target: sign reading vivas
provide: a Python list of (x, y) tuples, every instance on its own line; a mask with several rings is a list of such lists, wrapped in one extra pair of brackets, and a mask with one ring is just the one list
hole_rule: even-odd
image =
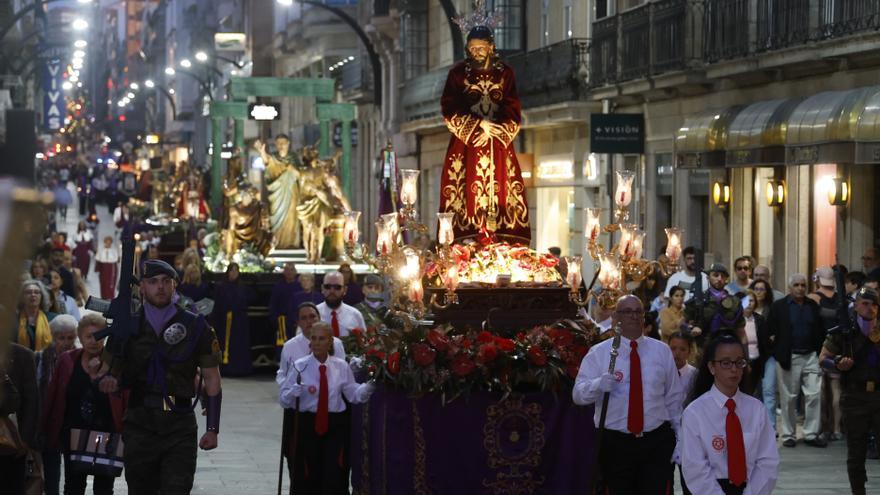
[(624, 154), (644, 154), (645, 128), (643, 114), (599, 114), (593, 113), (591, 117), (590, 126), (590, 152), (595, 153)]
[(43, 79), (42, 83), (44, 96), (43, 109), (43, 128), (48, 132), (57, 132), (63, 125), (66, 114), (65, 101), (62, 87), (63, 79), (63, 70), (61, 61), (57, 59), (41, 61), (44, 65), (43, 72)]

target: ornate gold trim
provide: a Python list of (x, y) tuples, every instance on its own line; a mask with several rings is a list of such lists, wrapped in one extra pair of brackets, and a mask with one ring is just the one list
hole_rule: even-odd
[(426, 461), (424, 433), (420, 422), (420, 418), (415, 400), (411, 400), (413, 419), (414, 453), (414, 490), (417, 495), (430, 494), (431, 492), (426, 482)]
[[(487, 467), (495, 471), (495, 480), (483, 479), (483, 486), (495, 494), (534, 493), (545, 481), (543, 476), (535, 478), (532, 469), (541, 465), (542, 451), (545, 444), (545, 428), (541, 417), (542, 407), (537, 403), (523, 404), (521, 398), (511, 398), (503, 402), (487, 407), (486, 422), (483, 429), (484, 446), (488, 452)], [(505, 423), (511, 420), (521, 424), (525, 423), (526, 427), (524, 431), (511, 430), (508, 440), (514, 443), (522, 441), (527, 443), (520, 455), (510, 455), (502, 450), (500, 433)]]

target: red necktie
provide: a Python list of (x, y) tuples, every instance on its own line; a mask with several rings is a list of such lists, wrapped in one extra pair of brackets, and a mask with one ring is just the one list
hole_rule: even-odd
[(328, 404), (329, 393), (328, 388), (328, 384), (325, 364), (321, 364), (319, 367), (320, 373), (320, 385), (317, 409), (315, 420), (315, 432), (319, 435), (324, 435), (328, 430), (329, 421)]
[(332, 319), (331, 323), (334, 337), (339, 337), (340, 335), (340, 331), (339, 324), (336, 311), (335, 310), (331, 312)]
[(637, 436), (643, 432), (644, 424), (643, 399), (641, 369), (640, 358), (637, 350), (638, 346), (637, 341), (631, 341), (630, 368), (630, 381), (627, 428), (633, 434)]
[(736, 404), (733, 399), (728, 399), (726, 405), (728, 412), (726, 419), (726, 435), (728, 447), (728, 479), (734, 486), (739, 486), (746, 482), (747, 476), (746, 460), (742, 428), (739, 418), (735, 412)]

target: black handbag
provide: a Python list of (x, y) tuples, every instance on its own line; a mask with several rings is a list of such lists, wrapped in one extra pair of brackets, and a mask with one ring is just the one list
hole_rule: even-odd
[(79, 474), (114, 477), (118, 477), (122, 474), (123, 466), (123, 442), (121, 433), (114, 433), (92, 430), (72, 428), (70, 432), (70, 448), (69, 455), (70, 469)]

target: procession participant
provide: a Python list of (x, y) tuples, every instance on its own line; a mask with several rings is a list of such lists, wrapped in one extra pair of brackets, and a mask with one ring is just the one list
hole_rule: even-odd
[(842, 375), (842, 390), (840, 404), (847, 437), (847, 471), (852, 493), (856, 495), (864, 495), (867, 478), (865, 467), (869, 430), (880, 431), (880, 391), (876, 390), (880, 382), (880, 321), (878, 317), (878, 293), (872, 289), (864, 287), (857, 292), (854, 308), (854, 320), (841, 330), (830, 335), (825, 340), (819, 359), (825, 369), (839, 371)]
[(769, 495), (775, 486), (778, 475), (779, 457), (774, 434), (764, 407), (760, 401), (740, 391), (739, 387), (748, 366), (747, 354), (739, 337), (727, 332), (722, 332), (711, 339), (706, 348), (692, 395), (694, 398), (684, 411), (682, 418), (680, 444), (682, 471), (687, 487), (694, 493), (702, 495), (739, 494)]
[(284, 266), (281, 280), (273, 286), (269, 303), (269, 321), (275, 331), (276, 339), (276, 347), (282, 347), (287, 340), (295, 335), (297, 306), (294, 305), (294, 295), (302, 289), (294, 262), (287, 262)]
[(365, 279), (363, 290), (364, 300), (353, 307), (360, 311), (363, 317), (367, 327), (379, 326), (382, 322), (379, 312), (385, 305), (383, 294), (384, 290), (384, 282), (381, 276), (374, 274), (368, 274)]
[(440, 102), (441, 110), (446, 125), (451, 134), (441, 174), (441, 194), (439, 212), (455, 212), (453, 226), (455, 239), (497, 235), (498, 239), (528, 244), (531, 237), (527, 200), (521, 172), (514, 147), (514, 141), (521, 128), (521, 104), (516, 88), (514, 69), (499, 59), (494, 41), (492, 16), (476, 12), (471, 17), (455, 19), (466, 35), (466, 59), (455, 64), (449, 71)]
[(705, 290), (702, 298), (693, 298), (687, 301), (685, 308), (685, 315), (692, 327), (690, 330), (696, 341), (699, 353), (707, 339), (721, 331), (736, 333), (741, 339), (745, 339), (744, 330), (745, 323), (741, 300), (738, 296), (730, 294), (726, 289), (729, 277), (729, 272), (723, 264), (715, 262), (709, 267), (708, 274), (709, 286)]
[(105, 349), (103, 372), (109, 367), (110, 372), (100, 378), (100, 390), (105, 393), (118, 391), (120, 379), (131, 391), (128, 410), (124, 420), (124, 444), (125, 474), (130, 494), (188, 494), (192, 489), (197, 457), (197, 425), (191, 402), (198, 392), (195, 379), (198, 367), (204, 382), (207, 431), (198, 442), (198, 446), (205, 450), (216, 449), (219, 429), (221, 395), (220, 358), (220, 345), (213, 330), (202, 317), (177, 306), (175, 288), (177, 274), (173, 267), (160, 260), (147, 260), (139, 285), (143, 301), (137, 320), (141, 325), (126, 343), (122, 356), (115, 356)]
[(613, 340), (609, 339), (593, 346), (583, 360), (572, 393), (573, 401), (580, 405), (596, 404), (594, 417), (595, 425), (599, 426), (602, 396), (605, 391), (610, 393), (607, 418), (601, 441), (602, 449), (599, 453), (599, 466), (609, 494), (637, 494), (652, 495), (669, 492), (673, 479), (672, 463), (683, 399), (680, 378), (670, 348), (662, 342), (642, 335), (642, 323), (644, 312), (641, 301), (636, 296), (626, 295), (619, 299), (612, 317), (614, 327), (620, 326), (622, 334), (615, 372), (609, 372), (610, 352)]
[(280, 389), (279, 398), (282, 407), (291, 408), (298, 406), (297, 414), (298, 427), (292, 429), (298, 436), (288, 440), (287, 459), (293, 459), (291, 473), (291, 494), (348, 493), (349, 479), (348, 465), (349, 428), (347, 415), (341, 414), (347, 409), (343, 397), (353, 403), (366, 403), (376, 387), (371, 383), (357, 384), (348, 364), (342, 359), (329, 355), (332, 338), (331, 327), (325, 323), (321, 322), (312, 325), (310, 343), (312, 354), (297, 360)]
[(299, 322), (295, 319), (298, 313), (296, 312), (300, 305), (306, 302), (310, 302), (316, 305), (323, 302), (324, 298), (321, 292), (315, 289), (315, 275), (312, 273), (303, 273), (299, 275), (299, 282), (303, 289), (293, 294), (293, 303), (292, 303), (294, 323), (294, 330), (296, 330), (296, 326)]
[(218, 329), (218, 335), (222, 351), (221, 372), (222, 376), (245, 376), (252, 373), (251, 341), (250, 336), (250, 320), (248, 314), (248, 305), (256, 299), (256, 295), (250, 287), (239, 283), (240, 269), (238, 263), (231, 263), (226, 270), (224, 281), (216, 286), (214, 292), (214, 298), (215, 302), (212, 314), (213, 325)]
[(75, 246), (73, 253), (76, 259), (76, 266), (82, 274), (83, 278), (87, 278), (91, 261), (91, 255), (95, 252), (94, 239), (92, 233), (87, 227), (83, 220), (78, 223), (77, 231), (74, 238)]
[(325, 274), (322, 286), (322, 291), (325, 301), (317, 306), (322, 321), (330, 323), (333, 337), (343, 337), (348, 335), (353, 328), (365, 329), (366, 325), (363, 317), (357, 309), (344, 303), (343, 298), (346, 292), (343, 275), (336, 270)]
[(345, 284), (347, 289), (343, 300), (347, 305), (355, 306), (363, 302), (365, 295), (360, 284), (358, 283), (357, 278), (352, 269), (349, 263), (343, 263), (339, 266), (338, 271), (343, 274)]
[(114, 296), (118, 279), (119, 263), (120, 257), (119, 252), (113, 245), (113, 237), (108, 235), (103, 238), (103, 246), (95, 256), (95, 270), (99, 275), (100, 291), (102, 299), (112, 299)]
[[(670, 335), (667, 343), (670, 347), (681, 382), (682, 392), (682, 396), (685, 401), (690, 396), (697, 374), (698, 369), (689, 363), (694, 345), (693, 337), (689, 334), (681, 331), (677, 331)], [(678, 468), (683, 492), (686, 495), (692, 494), (687, 487), (681, 472), (681, 466), (679, 462)], [(683, 289), (677, 287), (683, 297)]]
[[(321, 323), (316, 304), (309, 302), (304, 302), (299, 306), (298, 317), (299, 328), (296, 336), (285, 343), (279, 362), (279, 368), (276, 374), (276, 382), (279, 386), (283, 384), (295, 361), (310, 354), (310, 341), (311, 329), (315, 323)], [(341, 339), (334, 337), (330, 355), (345, 359), (346, 355)]]

